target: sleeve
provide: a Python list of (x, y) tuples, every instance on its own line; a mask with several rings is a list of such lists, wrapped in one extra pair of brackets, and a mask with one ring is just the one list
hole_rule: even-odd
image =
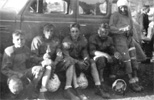
[(122, 32), (120, 32), (118, 27), (116, 27), (117, 21), (118, 21), (118, 17), (116, 13), (113, 13), (110, 18), (109, 23), (110, 29), (110, 33), (115, 34), (122, 34)]
[(31, 46), (31, 52), (32, 56), (31, 57), (33, 60), (33, 62), (38, 63), (43, 60), (43, 57), (39, 57), (39, 48), (41, 43), (41, 39), (40, 41), (36, 36), (32, 41)]
[(135, 41), (139, 43), (140, 40), (139, 37), (137, 29), (137, 26), (134, 24), (137, 24), (133, 22), (133, 27), (134, 25), (133, 30), (133, 34), (134, 32), (133, 37), (135, 40)]
[(35, 61), (33, 58), (32, 53), (29, 47), (26, 46), (25, 51), (26, 51), (26, 55), (28, 59), (26, 59), (26, 68), (30, 68), (34, 65), (32, 64), (36, 62)]
[(89, 47), (90, 55), (94, 56), (94, 52), (96, 51), (96, 49), (95, 41), (92, 35), (89, 39)]
[(130, 9), (129, 10), (129, 14), (131, 15), (129, 15), (131, 27), (130, 31), (130, 35), (133, 36), (134, 34), (134, 27), (133, 20)]
[(3, 74), (9, 77), (13, 75), (17, 74), (17, 73), (10, 69), (14, 66), (12, 66), (13, 64), (13, 57), (11, 53), (7, 50), (5, 49), (3, 56), (2, 62), (2, 66), (1, 70)]
[(34, 54), (38, 56), (39, 54), (39, 42), (36, 36), (32, 41), (31, 46), (31, 50), (33, 53)]
[(138, 18), (138, 22), (140, 26), (141, 30), (143, 30), (143, 15), (142, 14), (138, 14), (137, 16)]
[(59, 39), (58, 41), (58, 45), (56, 51), (56, 55), (55, 64), (57, 64), (59, 60), (61, 60), (63, 57), (61, 47), (61, 43)]

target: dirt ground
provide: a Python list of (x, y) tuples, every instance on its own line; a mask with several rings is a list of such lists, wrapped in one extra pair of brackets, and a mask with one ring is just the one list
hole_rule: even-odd
[[(118, 95), (113, 92), (112, 91), (110, 87), (111, 87), (109, 84), (109, 88), (111, 96), (109, 100), (154, 100), (154, 63), (149, 63), (151, 64), (140, 64), (140, 69), (139, 73), (140, 83), (144, 88), (144, 91), (143, 91), (139, 93), (134, 92), (128, 87), (125, 95), (124, 96), (122, 95)], [(56, 92), (52, 93), (50, 92), (46, 94), (49, 99), (50, 100), (68, 100), (63, 97), (63, 87), (62, 87)], [(93, 86), (89, 86), (87, 89), (83, 90), (84, 94), (88, 96), (90, 99), (91, 100), (107, 100), (105, 99), (104, 99), (94, 94), (94, 88)], [(10, 100), (9, 93), (5, 94), (0, 91), (1, 96), (1, 100)]]

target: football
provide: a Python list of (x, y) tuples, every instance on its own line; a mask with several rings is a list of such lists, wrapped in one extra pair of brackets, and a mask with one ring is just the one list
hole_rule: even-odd
[(87, 88), (88, 86), (88, 81), (84, 73), (80, 73), (79, 77), (77, 77), (77, 82), (80, 88), (83, 89)]
[(56, 75), (58, 74), (54, 74), (53, 77), (54, 78), (49, 79), (47, 86), (47, 90), (51, 92), (54, 92), (58, 90), (60, 86), (61, 83), (58, 76)]

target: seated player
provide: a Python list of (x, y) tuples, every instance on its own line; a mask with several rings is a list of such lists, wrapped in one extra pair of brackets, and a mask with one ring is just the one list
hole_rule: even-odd
[(45, 24), (43, 28), (43, 34), (41, 36), (37, 36), (32, 40), (31, 47), (32, 54), (35, 59), (37, 59), (36, 64), (37, 64), (41, 65), (44, 70), (44, 73), (42, 78), (42, 82), (40, 90), (40, 94), (39, 99), (48, 99), (45, 94), (47, 91), (47, 84), (51, 76), (52, 78), (53, 76), (53, 72), (54, 74), (55, 67), (60, 60), (61, 60), (63, 56), (62, 57), (62, 53), (60, 45), (60, 40), (56, 37), (54, 31), (55, 33), (55, 27), (51, 24)]
[(80, 88), (78, 82), (77, 84), (77, 80), (76, 71), (78, 74), (78, 68), (83, 70), (87, 68), (89, 64), (89, 59), (88, 54), (86, 49), (87, 43), (87, 41), (85, 37), (81, 34), (80, 33), (80, 25), (76, 23), (75, 23), (70, 26), (70, 31), (69, 35), (64, 38), (62, 43), (63, 47), (63, 50), (65, 59), (69, 59), (69, 60), (71, 64), (71, 66), (74, 66), (75, 68), (73, 74), (74, 74), (73, 79), (74, 89), (78, 97), (82, 100), (86, 100), (88, 99), (82, 92)]
[[(89, 51), (91, 56), (97, 67), (98, 73), (99, 71), (99, 77), (101, 82), (103, 93), (105, 93), (106, 89), (107, 89), (105, 85), (103, 74), (104, 72), (104, 68), (109, 66), (110, 64), (111, 68), (112, 69), (113, 69), (112, 67), (114, 67), (114, 63), (117, 62), (120, 57), (120, 55), (116, 50), (114, 47), (114, 45), (111, 37), (108, 36), (109, 31), (108, 30), (108, 25), (106, 24), (101, 24), (98, 30), (97, 34), (95, 34), (91, 36), (90, 35), (89, 42)], [(115, 78), (116, 77), (115, 72), (114, 74), (112, 70), (111, 71), (112, 71), (111, 76), (113, 78)]]
[[(25, 37), (24, 33), (20, 30), (16, 30), (12, 35), (14, 45), (7, 47), (4, 52), (2, 64), (2, 70), (1, 68), (2, 73), (8, 77), (8, 82), (7, 80), (8, 86), (12, 94), (14, 94), (13, 98), (18, 99), (31, 98), (35, 99), (31, 96), (34, 94), (28, 94), (30, 87), (32, 89), (33, 87), (35, 92), (35, 88), (37, 85), (42, 75), (42, 72), (43, 70), (41, 66), (36, 66), (32, 67), (27, 65), (27, 63), (30, 63), (31, 59), (34, 59), (30, 56), (31, 52), (30, 50), (25, 44)], [(30, 90), (32, 92), (33, 90)], [(25, 92), (26, 90), (27, 92), (27, 93)]]

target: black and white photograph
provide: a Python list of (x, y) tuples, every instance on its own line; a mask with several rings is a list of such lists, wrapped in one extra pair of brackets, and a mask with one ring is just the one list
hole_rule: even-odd
[(0, 100), (154, 100), (154, 0), (0, 0)]

